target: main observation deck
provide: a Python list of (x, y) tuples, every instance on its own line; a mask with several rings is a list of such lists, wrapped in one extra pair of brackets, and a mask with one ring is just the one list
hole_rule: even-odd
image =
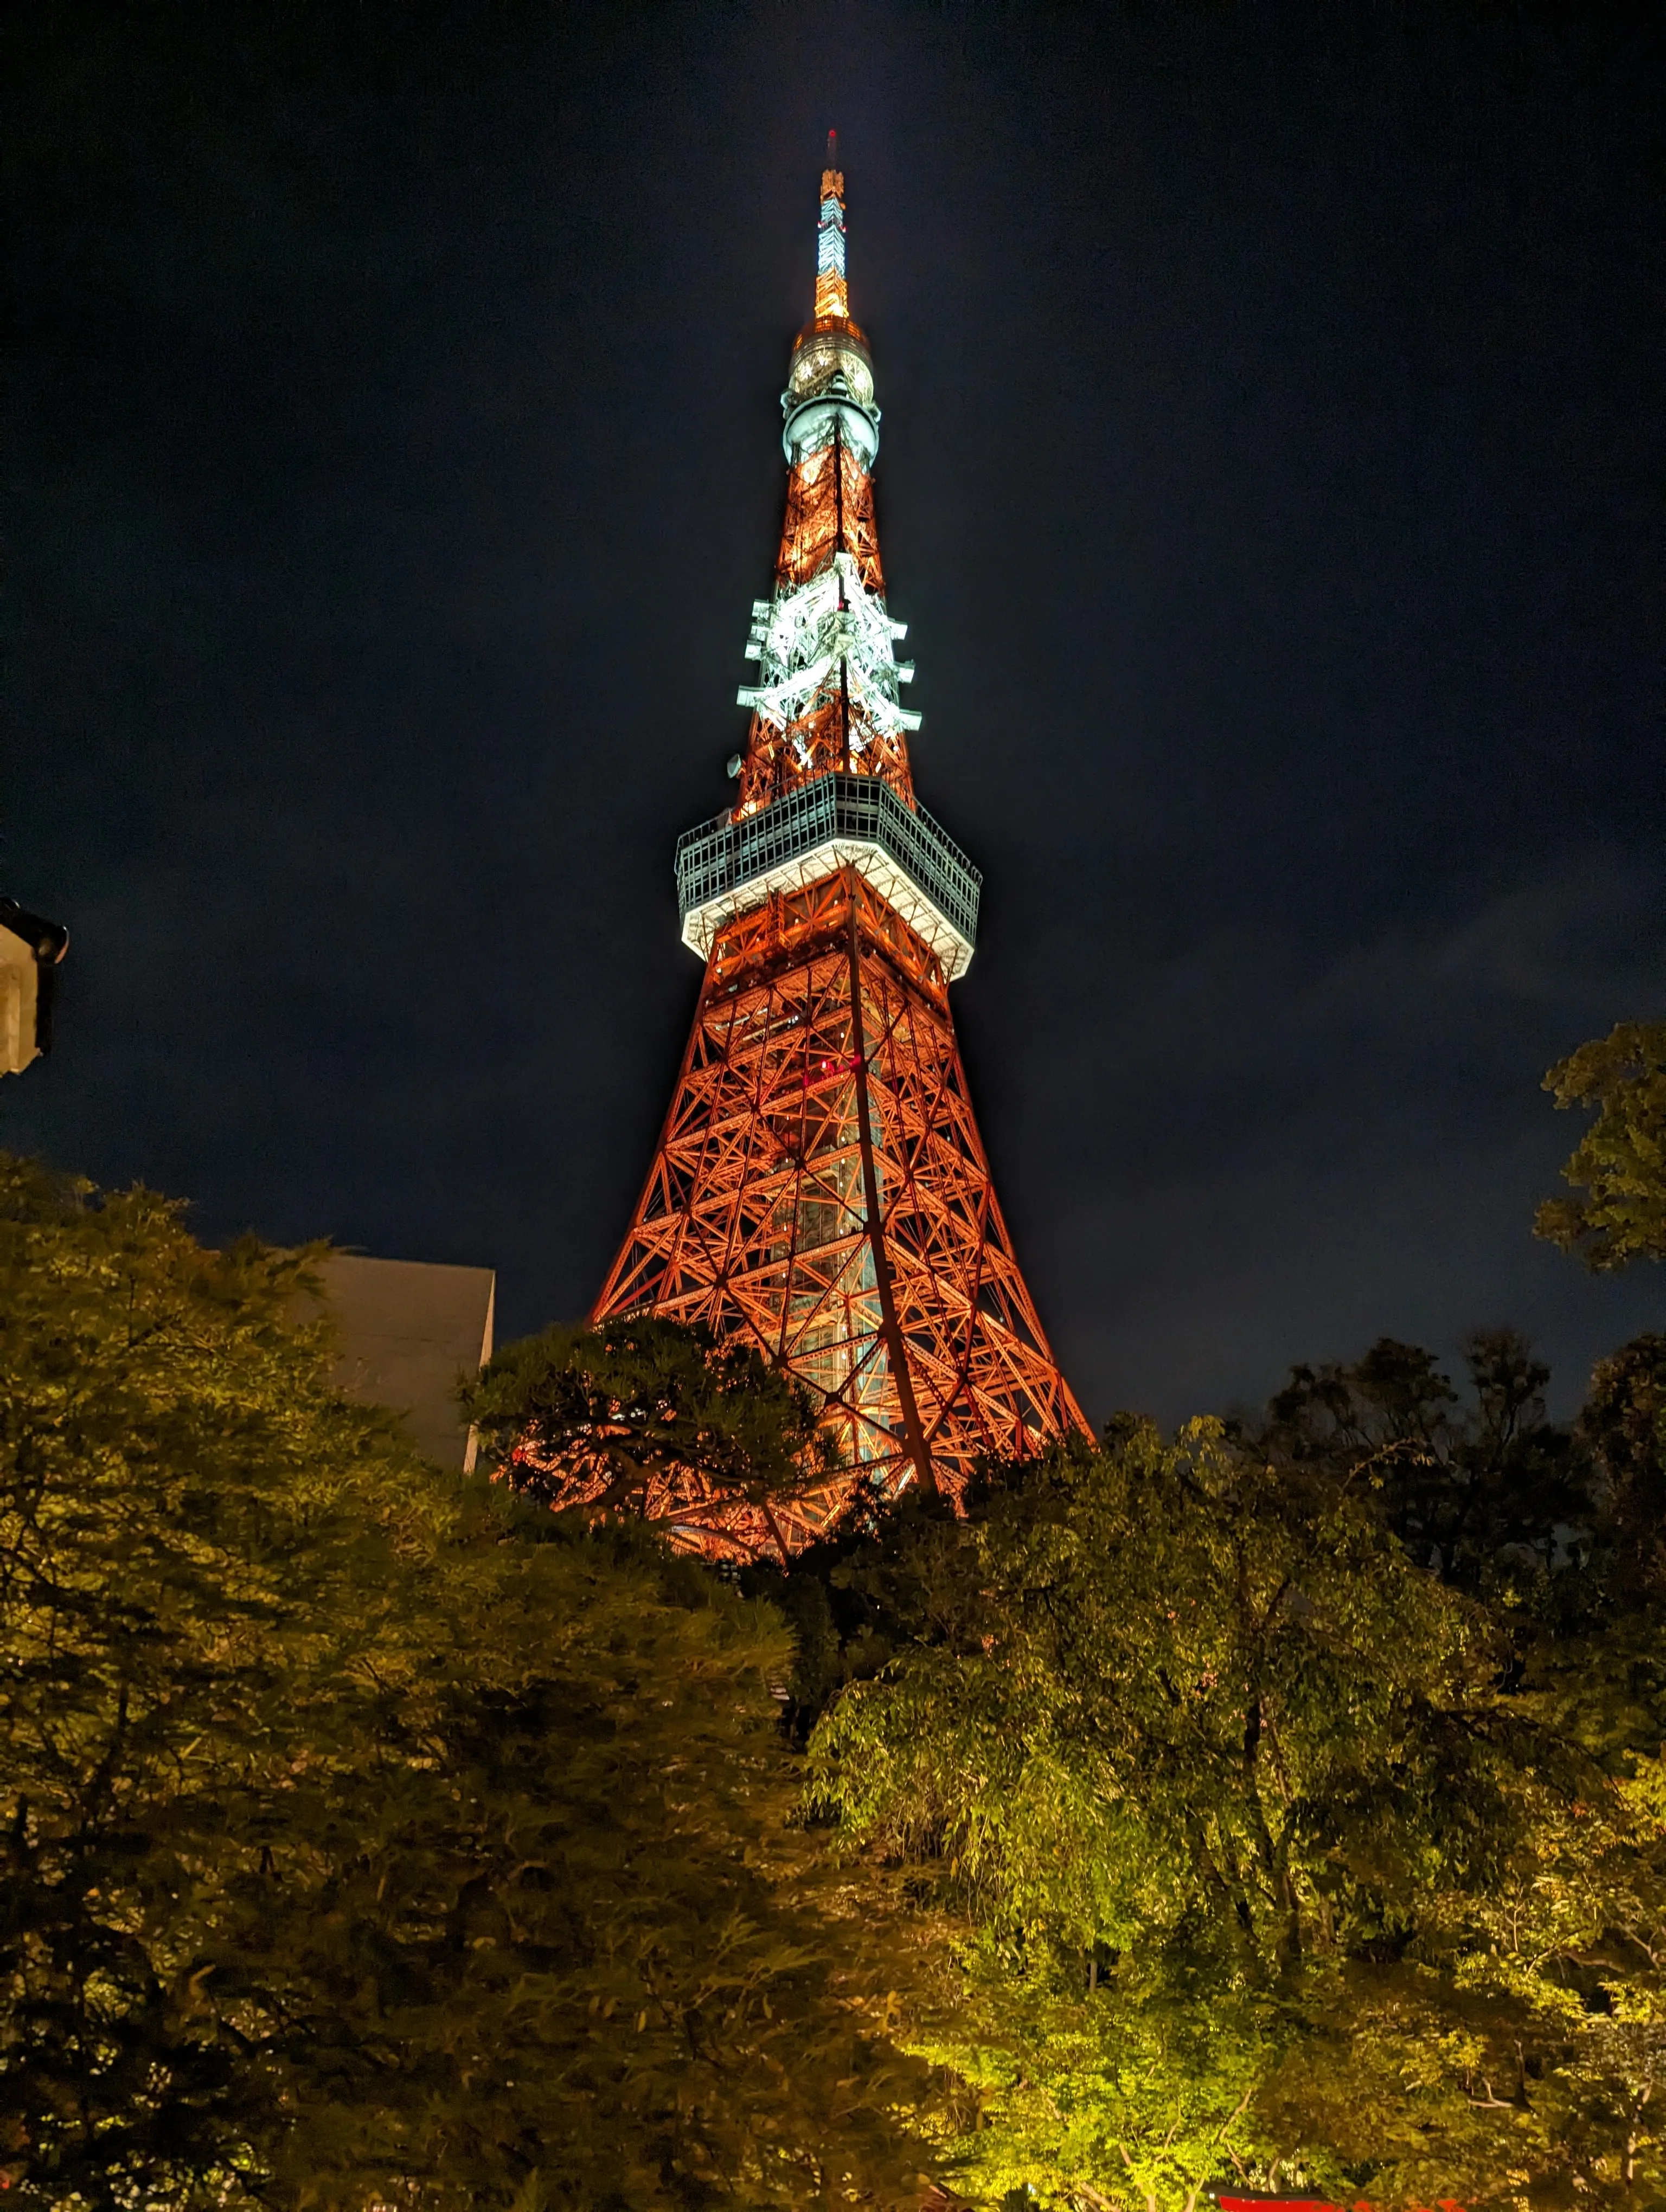
[(853, 866), (933, 950), (950, 981), (966, 972), (975, 947), (982, 874), (923, 809), (911, 809), (878, 776), (831, 772), (812, 780), (739, 822), (725, 814), (686, 833), (677, 843), (675, 864), (683, 941), (704, 959), (722, 923), (776, 892), (804, 887), (843, 866)]

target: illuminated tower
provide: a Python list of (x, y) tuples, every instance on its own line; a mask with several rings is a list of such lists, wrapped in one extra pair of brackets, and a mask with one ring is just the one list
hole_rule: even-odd
[(783, 403), (787, 480), (785, 521), (771, 598), (756, 602), (746, 656), (758, 669), (738, 698), (752, 714), (733, 808), (680, 839), (675, 861), (684, 942), (708, 963), (704, 985), (668, 1115), (628, 1234), (592, 1314), (594, 1322), (647, 1311), (743, 1337), (814, 1388), (853, 1474), (838, 1489), (793, 1510), (788, 1541), (807, 1541), (857, 1480), (891, 1495), (912, 1479), (955, 1494), (982, 1454), (1023, 1455), (1081, 1423), (1014, 1257), (967, 1091), (947, 997), (974, 952), (981, 876), (915, 799), (905, 741), (921, 719), (899, 702), (914, 668), (894, 654), (905, 629), (886, 610), (871, 480), (879, 439), (871, 353), (848, 307), (843, 184), (831, 137), (819, 209), (815, 312), (795, 341)]

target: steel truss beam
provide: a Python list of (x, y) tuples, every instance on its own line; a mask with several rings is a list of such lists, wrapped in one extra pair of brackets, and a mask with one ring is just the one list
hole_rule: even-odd
[(667, 1120), (628, 1236), (593, 1314), (596, 1322), (643, 1310), (743, 1336), (816, 1390), (853, 1474), (829, 1492), (783, 1509), (788, 1543), (810, 1541), (857, 1481), (891, 1496), (912, 1478), (958, 1495), (980, 1455), (1022, 1455), (1082, 1425), (1014, 1258), (970, 1103), (939, 963), (891, 907), (850, 866), (733, 921), (714, 943), (704, 988)]

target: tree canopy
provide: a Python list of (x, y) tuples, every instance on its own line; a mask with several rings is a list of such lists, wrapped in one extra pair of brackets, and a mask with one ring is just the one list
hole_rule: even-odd
[(1174, 1443), (1127, 1421), (1101, 1447), (994, 1473), (962, 1523), (924, 1514), (833, 1570), (835, 1607), (884, 1657), (837, 1689), (810, 1740), (819, 1799), (852, 1838), (911, 1863), (944, 1907), (962, 1917), (963, 2007), (924, 2046), (976, 2087), (979, 2104), (956, 2149), (964, 2185), (984, 2202), (1025, 2184), (1053, 2203), (1123, 2208), (1195, 2208), (1211, 2179), (1321, 2185), (1343, 2201), (1572, 2203), (1569, 2190), (1666, 2189), (1659, 2081), (1666, 1873), (1659, 1763), (1637, 1747), (1610, 1758), (1550, 1682), (1525, 1681), (1496, 1617), (1410, 1555), (1369, 1480), (1322, 1462), (1271, 1459), (1213, 1423), (1194, 1423)]
[(1414, 1561), (1471, 1595), (1490, 1595), (1550, 1566), (1590, 1516), (1589, 1467), (1572, 1431), (1550, 1419), (1544, 1395), (1550, 1371), (1518, 1332), (1505, 1328), (1473, 1333), (1464, 1346), (1467, 1389), (1459, 1390), (1427, 1349), (1384, 1337), (1355, 1362), (1297, 1366), (1262, 1419), (1241, 1424), (1247, 1446), (1273, 1465), (1318, 1472), (1359, 1488)]
[(309, 1258), (252, 1244), (204, 1251), (168, 1205), (142, 1190), (106, 1197), (9, 1159), (0, 1163), (0, 2162), (16, 2203), (47, 2207), (558, 2207), (894, 2203), (916, 2192), (922, 2152), (906, 2115), (929, 2108), (926, 2069), (895, 2046), (926, 1924), (891, 1911), (884, 1881), (834, 1868), (803, 1825), (772, 1692), (793, 1662), (780, 1617), (626, 1528), (587, 1535), (488, 1482), (464, 1483), (423, 1463), (385, 1418), (344, 1403), (331, 1388), (326, 1333), (295, 1320)]
[[(502, 1351), (466, 1396), (490, 1480), (447, 1476), (332, 1386), (328, 1325), (307, 1319), (313, 1253), (198, 1246), (173, 1205), (142, 1190), (112, 1195), (0, 1157), (0, 2178), (23, 2207), (354, 2212), (720, 2212), (723, 2205), (919, 2206), (929, 2172), (976, 2200), (1085, 2212), (1197, 2212), (1210, 2183), (1534, 2212), (1604, 2203), (1666, 2209), (1666, 1335), (1644, 1334), (1599, 1363), (1576, 1423), (1551, 1418), (1545, 1364), (1509, 1329), (1472, 1336), (1459, 1370), (1391, 1336), (1350, 1362), (1298, 1366), (1262, 1415), (1193, 1421), (1170, 1439), (1134, 1416), (1030, 1462), (989, 1464), (964, 1500), (862, 1501), (791, 1558), (775, 1507), (838, 1488), (812, 1395), (748, 1350), (654, 1319), (552, 1330)], [(1625, 1024), (1551, 1071), (1559, 1102), (1596, 1109), (1539, 1229), (1602, 1269), (1666, 1251), (1666, 1024)]]
[(1561, 1171), (1579, 1196), (1546, 1200), (1537, 1211), (1536, 1233), (1578, 1255), (1594, 1269), (1604, 1272), (1623, 1267), (1636, 1258), (1666, 1259), (1666, 1023), (1622, 1022), (1604, 1038), (1587, 1042), (1550, 1070), (1543, 1080), (1560, 1109), (1593, 1109), (1596, 1118)]
[(521, 1493), (584, 1520), (635, 1518), (659, 1527), (675, 1541), (712, 1556), (744, 1559), (771, 1549), (784, 1562), (789, 1550), (775, 1509), (780, 1500), (837, 1497), (836, 1455), (808, 1388), (769, 1364), (749, 1344), (718, 1342), (708, 1329), (635, 1316), (593, 1330), (556, 1327), (503, 1348), (466, 1396), (488, 1464), (508, 1475)]

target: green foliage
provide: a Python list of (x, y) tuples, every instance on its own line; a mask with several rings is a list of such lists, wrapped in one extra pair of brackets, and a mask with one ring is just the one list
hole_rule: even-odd
[(1544, 1080), (1560, 1109), (1578, 1105), (1596, 1110), (1596, 1119), (1561, 1171), (1581, 1196), (1544, 1200), (1535, 1216), (1535, 1233), (1583, 1257), (1594, 1270), (1615, 1270), (1638, 1257), (1666, 1258), (1666, 1023), (1620, 1023), (1605, 1038), (1586, 1042), (1549, 1071)]
[(487, 1460), (527, 1495), (590, 1520), (629, 1516), (661, 1525), (681, 1539), (743, 1558), (768, 1544), (784, 1562), (788, 1553), (775, 1506), (825, 1487), (837, 1468), (832, 1443), (818, 1425), (818, 1404), (808, 1389), (739, 1343), (719, 1344), (708, 1329), (640, 1316), (587, 1331), (553, 1327), (497, 1354), (466, 1400)]
[(921, 2153), (896, 2115), (923, 2094), (924, 2070), (893, 2048), (924, 1923), (898, 1923), (881, 1886), (834, 1869), (793, 1815), (798, 1786), (769, 1689), (792, 1662), (780, 1619), (627, 1528), (587, 1537), (486, 1483), (464, 1485), (422, 1462), (385, 1420), (335, 1395), (324, 1333), (294, 1322), (308, 1255), (198, 1247), (171, 1206), (142, 1191), (103, 1198), (7, 1159), (0, 1180), (0, 2158), (17, 2204), (111, 2212), (131, 2207), (691, 2207), (896, 2201), (911, 2190)]
[[(775, 1510), (835, 1476), (810, 1396), (747, 1351), (651, 1320), (550, 1332), (499, 1355), (469, 1402), (497, 1484), (447, 1478), (330, 1385), (327, 1331), (300, 1323), (311, 1255), (197, 1247), (170, 1206), (142, 1191), (112, 1198), (0, 1159), (0, 2173), (24, 2207), (563, 2212), (916, 2202), (929, 2141), (974, 2196), (1111, 2212), (1196, 2212), (1209, 2180), (1504, 2207), (1666, 2206), (1666, 1338), (1643, 1336), (1602, 1364), (1572, 1431), (1548, 1419), (1543, 1365), (1507, 1330), (1471, 1339), (1462, 1390), (1420, 1348), (1384, 1338), (1354, 1364), (1298, 1369), (1261, 1422), (1192, 1424), (1170, 1444), (1140, 1421), (983, 1480), (964, 1516), (915, 1496), (788, 1562)], [(1598, 1113), (1540, 1228), (1602, 1268), (1666, 1253), (1666, 1025), (1629, 1024), (1552, 1071), (1551, 1087)], [(729, 1583), (660, 1540), (752, 1556)]]
[[(1633, 1758), (1609, 1773), (1535, 1692), (1504, 1690), (1505, 1641), (1483, 1608), (1417, 1565), (1388, 1528), (1368, 1483), (1319, 1459), (1270, 1462), (1211, 1423), (1194, 1423), (1170, 1448), (1144, 1424), (1122, 1423), (1099, 1452), (1072, 1451), (994, 1480), (960, 1526), (925, 1516), (834, 1578), (879, 1591), (894, 1655), (873, 1679), (847, 1683), (811, 1740), (819, 1801), (854, 1840), (886, 1849), (963, 1916), (964, 2006), (924, 2045), (975, 2083), (981, 2100), (957, 2148), (966, 2185), (987, 2198), (1025, 2181), (1057, 2203), (1180, 2209), (1222, 2172), (1372, 2195), (1550, 2205), (1616, 2185), (1629, 2159), (1634, 2191), (1666, 2183), (1654, 2084), (1660, 1855), (1652, 1765)], [(1424, 1382), (1412, 1401), (1445, 1404)]]
[(1414, 1559), (1468, 1594), (1496, 1595), (1529, 1582), (1558, 1562), (1573, 1534), (1588, 1530), (1592, 1510), (1586, 1461), (1572, 1434), (1547, 1418), (1543, 1392), (1550, 1374), (1517, 1332), (1504, 1329), (1474, 1334), (1465, 1346), (1468, 1391), (1462, 1398), (1427, 1350), (1383, 1337), (1357, 1363), (1298, 1368), (1248, 1437), (1256, 1453), (1274, 1464), (1318, 1470), (1361, 1489)]
[(1623, 1603), (1666, 1597), (1666, 1336), (1651, 1333), (1640, 1335), (1596, 1365), (1578, 1427), (1591, 1466), (1596, 1497), (1596, 1534), (1600, 1571), (1610, 1595)]

